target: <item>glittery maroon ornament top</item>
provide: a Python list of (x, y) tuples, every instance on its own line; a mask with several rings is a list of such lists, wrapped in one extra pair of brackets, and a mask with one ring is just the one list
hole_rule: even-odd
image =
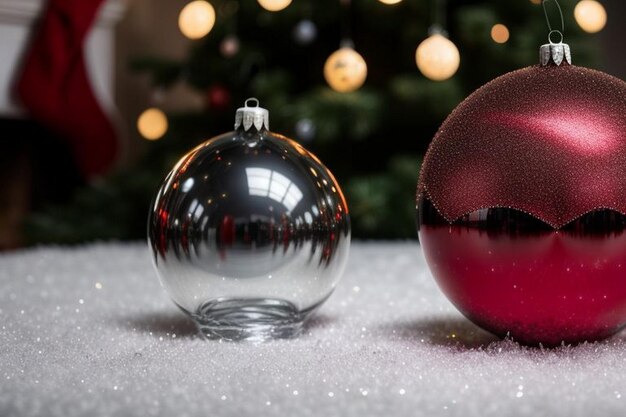
[(480, 88), (457, 107), (444, 123), (435, 137), (426, 155), (418, 187), (418, 197), (426, 196), (449, 223), (478, 209), (500, 207), (507, 207), (526, 212), (557, 229), (595, 209), (611, 209), (626, 215), (626, 82), (601, 72), (571, 65), (530, 67), (504, 75)]

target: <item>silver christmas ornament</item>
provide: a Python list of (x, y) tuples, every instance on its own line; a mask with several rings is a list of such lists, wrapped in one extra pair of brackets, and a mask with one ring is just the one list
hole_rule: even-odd
[(315, 24), (310, 20), (302, 20), (293, 28), (293, 35), (294, 39), (298, 44), (303, 45), (307, 45), (311, 43), (316, 39), (317, 35), (317, 28)]
[(268, 111), (259, 107), (257, 99), (251, 99), (237, 111), (235, 131), (218, 136), (198, 146), (182, 158), (165, 179), (155, 198), (149, 217), (149, 241), (155, 266), (162, 284), (179, 307), (194, 319), (202, 333), (209, 338), (261, 341), (268, 338), (293, 336), (299, 333), (306, 319), (331, 295), (344, 269), (350, 245), (350, 223), (346, 201), (333, 175), (316, 157), (294, 141), (269, 131)]
[(299, 120), (296, 124), (295, 129), (297, 137), (300, 141), (304, 142), (308, 142), (312, 141), (315, 137), (316, 131), (316, 127), (314, 122), (311, 119), (305, 118)]
[(238, 54), (240, 47), (240, 42), (238, 38), (234, 35), (229, 35), (223, 39), (219, 46), (220, 53), (226, 58), (230, 58)]

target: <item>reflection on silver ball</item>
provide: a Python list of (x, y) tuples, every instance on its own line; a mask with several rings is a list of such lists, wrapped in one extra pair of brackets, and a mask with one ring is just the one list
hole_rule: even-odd
[(204, 143), (183, 157), (166, 178), (156, 196), (149, 218), (149, 238), (154, 262), (162, 283), (178, 306), (193, 317), (204, 335), (210, 338), (261, 340), (273, 337), (289, 337), (299, 332), (305, 319), (325, 301), (333, 291), (346, 263), (350, 239), (350, 225), (346, 201), (334, 177), (316, 158), (296, 142), (263, 129), (259, 135), (253, 127), (253, 132), (240, 130), (219, 136)]
[(312, 141), (315, 137), (316, 131), (316, 127), (314, 123), (311, 119), (306, 118), (299, 120), (296, 124), (295, 129), (297, 137), (303, 142), (308, 142)]
[(317, 28), (315, 24), (310, 20), (302, 20), (294, 27), (293, 34), (295, 41), (299, 44), (304, 45), (308, 45), (316, 39), (317, 35)]

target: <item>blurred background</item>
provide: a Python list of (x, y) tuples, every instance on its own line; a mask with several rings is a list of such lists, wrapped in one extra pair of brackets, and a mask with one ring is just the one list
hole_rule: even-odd
[[(0, 249), (47, 243), (73, 244), (97, 240), (144, 239), (149, 203), (161, 180), (180, 157), (200, 142), (232, 129), (235, 109), (253, 95), (270, 111), (271, 129), (297, 140), (320, 157), (342, 183), (351, 211), (355, 238), (416, 238), (414, 193), (422, 157), (439, 125), (456, 105), (471, 92), (500, 74), (538, 63), (538, 47), (547, 41), (548, 30), (540, 0), (199, 0), (0, 0)], [(565, 23), (565, 41), (572, 46), (574, 62), (626, 79), (626, 56), (622, 42), (626, 37), (626, 2), (619, 0), (561, 0)], [(554, 2), (549, 9), (554, 30), (561, 26)]]

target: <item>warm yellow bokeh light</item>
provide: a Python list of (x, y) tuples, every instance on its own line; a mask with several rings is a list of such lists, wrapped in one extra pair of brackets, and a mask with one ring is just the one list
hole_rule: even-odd
[(416, 64), (423, 75), (432, 80), (441, 81), (448, 79), (454, 75), (458, 69), (460, 64), (460, 54), (455, 44), (441, 34), (434, 34), (422, 42), (418, 47), (416, 51)]
[(391, 5), (396, 4), (401, 2), (403, 0), (379, 0), (380, 2), (384, 4)]
[(365, 61), (362, 56), (353, 49), (348, 47), (343, 47), (330, 55), (325, 64), (324, 69), (324, 76), (327, 82), (332, 89), (339, 92), (351, 92), (356, 90), (364, 84), (367, 76), (367, 66)]
[(574, 12), (575, 19), (578, 24), (585, 32), (594, 33), (601, 31), (605, 27), (607, 20), (607, 14), (605, 8), (598, 1), (592, 0), (581, 0), (576, 6)]
[(148, 140), (157, 140), (164, 136), (168, 129), (168, 121), (166, 115), (160, 110), (156, 108), (149, 108), (140, 115), (137, 122), (137, 128), (142, 137)]
[(189, 3), (183, 8), (179, 16), (179, 29), (187, 38), (194, 39), (199, 39), (207, 35), (213, 28), (216, 19), (215, 10), (211, 4), (203, 0), (197, 0)]
[(292, 0), (258, 0), (258, 3), (266, 10), (274, 12), (282, 10), (289, 6), (291, 4)]
[(491, 32), (491, 36), (493, 40), (497, 43), (501, 44), (505, 43), (509, 40), (510, 34), (508, 29), (505, 25), (501, 24), (497, 24), (492, 27)]
[(532, 3), (537, 4), (541, 4), (542, 2), (542, 0), (530, 0)]

